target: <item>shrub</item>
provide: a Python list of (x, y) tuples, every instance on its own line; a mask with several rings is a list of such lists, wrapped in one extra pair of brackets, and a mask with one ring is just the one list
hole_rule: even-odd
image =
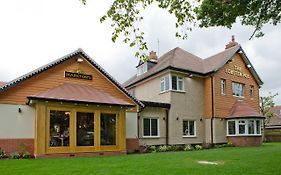
[(204, 148), (200, 145), (195, 145), (195, 149), (198, 150), (202, 150)]
[(168, 147), (165, 145), (161, 146), (158, 148), (159, 153), (160, 152), (164, 152), (168, 151)]
[(10, 157), (13, 159), (19, 159), (20, 158), (20, 154), (18, 152), (15, 152), (11, 153)]
[(154, 153), (157, 151), (157, 147), (153, 145), (153, 146), (150, 147), (150, 151)]
[(3, 150), (0, 146), (0, 159), (8, 157), (7, 156), (5, 152), (4, 149)]
[(191, 145), (185, 145), (184, 147), (184, 151), (190, 151), (194, 150), (194, 147)]

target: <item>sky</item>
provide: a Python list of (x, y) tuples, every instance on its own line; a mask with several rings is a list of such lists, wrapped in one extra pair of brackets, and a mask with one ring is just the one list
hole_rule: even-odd
[[(46, 1), (30, 0), (8, 0), (10, 1), (0, 0), (0, 66), (0, 81), (9, 81), (63, 56), (79, 48), (81, 48), (117, 80), (122, 83), (136, 73), (136, 66), (139, 60), (134, 57), (135, 49), (123, 43), (121, 38), (115, 44), (111, 40), (111, 34), (113, 30), (110, 26), (110, 21), (101, 24), (99, 20), (106, 12), (113, 0), (101, 1), (88, 0), (87, 6), (82, 5), (79, 0), (50, 0)], [(251, 27), (241, 26), (238, 21), (231, 29), (220, 27), (207, 28), (203, 29), (195, 28), (190, 32), (187, 40), (183, 40), (175, 38), (175, 18), (166, 11), (158, 8), (155, 4), (142, 12), (144, 19), (141, 24), (141, 28), (145, 33), (145, 38), (148, 44), (149, 50), (158, 51), (157, 55), (160, 56), (176, 47), (180, 47), (191, 53), (203, 58), (205, 58), (224, 50), (225, 45), (230, 41), (231, 35), (235, 35), (236, 41), (241, 44), (245, 52), (264, 83), (260, 92), (263, 97), (269, 93), (280, 93), (275, 99), (276, 104), (281, 105), (281, 85), (280, 77), (281, 59), (281, 25), (274, 26), (270, 25), (266, 25), (263, 29), (266, 35), (262, 38), (250, 40), (249, 39), (254, 29)]]

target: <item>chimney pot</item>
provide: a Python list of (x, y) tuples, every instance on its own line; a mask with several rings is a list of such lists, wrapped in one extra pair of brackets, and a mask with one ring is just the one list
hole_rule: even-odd
[(233, 35), (231, 36), (231, 40), (226, 46), (225, 44), (225, 49), (227, 49), (237, 45), (238, 44), (235, 40), (235, 36)]
[(156, 52), (152, 51), (150, 52), (149, 53), (149, 60), (152, 61), (157, 61), (157, 57)]

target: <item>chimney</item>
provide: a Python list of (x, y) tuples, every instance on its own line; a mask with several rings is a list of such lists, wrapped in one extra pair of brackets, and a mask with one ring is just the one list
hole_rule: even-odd
[(157, 57), (156, 52), (152, 51), (150, 52), (149, 53), (149, 61), (156, 62), (157, 62)]
[(232, 35), (231, 40), (225, 47), (225, 49), (226, 49), (230, 48), (239, 44), (236, 42), (235, 41), (235, 37), (236, 36)]

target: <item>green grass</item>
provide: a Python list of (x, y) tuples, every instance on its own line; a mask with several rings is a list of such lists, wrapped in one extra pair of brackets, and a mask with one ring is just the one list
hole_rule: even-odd
[[(13, 174), (18, 174), (25, 175), (32, 174), (36, 175), (40, 174), (67, 175), (75, 174), (80, 175), (88, 175), (92, 174), (97, 175), (108, 175), (112, 174), (117, 175), (185, 175), (238, 175), (281, 175), (281, 143), (265, 143), (262, 147), (242, 148), (223, 148), (197, 151), (187, 152), (170, 152), (162, 153), (140, 154), (106, 157), (71, 158), (52, 158), (25, 160), (0, 160), (0, 175)], [(223, 162), (223, 164), (217, 165), (204, 165), (196, 163), (199, 160), (203, 160)]]

